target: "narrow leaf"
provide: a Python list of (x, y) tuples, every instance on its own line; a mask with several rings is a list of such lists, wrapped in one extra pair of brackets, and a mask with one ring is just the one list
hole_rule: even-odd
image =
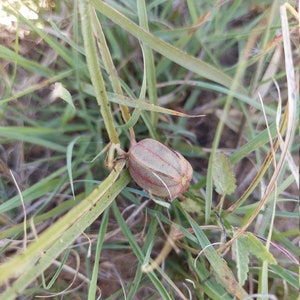
[(83, 137), (79, 136), (78, 136), (69, 144), (67, 148), (66, 159), (68, 173), (69, 177), (70, 185), (73, 197), (75, 200), (75, 195), (73, 182), (72, 167), (72, 155), (74, 146), (79, 139)]
[[(135, 108), (147, 111), (157, 112), (159, 113), (173, 115), (183, 117), (195, 118), (196, 117), (201, 117), (204, 115), (190, 115), (166, 108), (156, 105), (153, 104), (148, 101), (144, 100), (144, 101), (138, 99), (134, 99), (129, 97), (124, 96), (113, 93), (107, 93), (108, 97), (108, 100), (111, 102), (126, 106)], [(84, 92), (92, 96), (96, 96), (95, 95), (93, 88), (90, 84), (82, 84), (82, 88)]]
[(57, 100), (55, 99), (60, 98), (68, 103), (75, 113), (76, 109), (73, 102), (72, 97), (69, 91), (64, 87), (63, 86), (60, 82), (56, 82), (54, 85), (54, 89), (52, 92), (51, 97), (52, 101)]
[(17, 278), (6, 290), (1, 296), (5, 299), (16, 299), (16, 294), (21, 294), (23, 290), (43, 272), (63, 250), (67, 248), (94, 220), (98, 218), (107, 207), (113, 202), (115, 198), (124, 188), (130, 182), (130, 176), (125, 170), (119, 178), (119, 176), (125, 164), (121, 161), (116, 164), (115, 168), (100, 185), (95, 188), (88, 196), (43, 232), (36, 241), (32, 242), (23, 253), (17, 254), (8, 261), (0, 265), (0, 285), (12, 278)]
[[(212, 81), (217, 82), (227, 87), (231, 87), (232, 83), (232, 78), (226, 74), (215, 67), (199, 59), (192, 56), (168, 43), (167, 43), (148, 32), (111, 7), (102, 1), (91, 0), (91, 3), (97, 10), (127, 31), (141, 41), (146, 44), (152, 49), (178, 64), (191, 71)], [(244, 94), (246, 93), (245, 88), (239, 87), (239, 91)]]

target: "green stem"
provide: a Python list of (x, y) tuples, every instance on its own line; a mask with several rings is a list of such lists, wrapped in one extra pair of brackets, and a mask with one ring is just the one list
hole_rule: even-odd
[(83, 35), (86, 59), (93, 86), (98, 104), (100, 107), (100, 111), (104, 121), (105, 126), (109, 136), (111, 142), (115, 144), (119, 143), (118, 135), (115, 128), (107, 94), (106, 92), (104, 80), (101, 71), (95, 40), (93, 35), (90, 10), (86, 0), (81, 0), (83, 1), (79, 1), (79, 8), (81, 17), (82, 25), (82, 33)]
[[(158, 104), (157, 92), (156, 79), (156, 73), (153, 53), (151, 48), (143, 42), (141, 42), (141, 46), (143, 51), (144, 64), (145, 68), (145, 73), (147, 77), (148, 95), (150, 100), (154, 105)], [(141, 1), (137, 1), (137, 9), (140, 27), (149, 33), (149, 28), (148, 23), (146, 5), (145, 0)], [(157, 127), (158, 118), (158, 114), (155, 112), (151, 112), (151, 124), (154, 129)]]
[[(115, 94), (120, 95), (122, 99), (124, 97), (121, 84), (116, 67), (115, 66), (109, 50), (101, 24), (98, 19), (94, 8), (92, 6), (90, 10), (91, 14), (92, 22), (95, 36), (97, 37), (97, 43), (103, 62), (105, 68), (110, 80), (112, 88)], [(131, 118), (131, 115), (128, 106), (120, 104), (120, 107), (123, 119), (125, 123), (128, 123)], [(134, 131), (132, 126), (129, 127), (131, 141), (132, 140), (135, 140), (135, 136)]]

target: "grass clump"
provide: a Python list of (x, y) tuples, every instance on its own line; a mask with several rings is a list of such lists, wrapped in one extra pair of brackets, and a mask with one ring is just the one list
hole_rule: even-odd
[[(272, 1), (244, 2), (190, 1), (186, 3), (133, 1), (92, 1), (59, 2), (47, 1), (41, 5), (33, 1), (13, 1), (2, 4), (1, 14), (12, 23), (1, 24), (0, 69), (0, 128), (1, 154), (0, 207), (1, 225), (0, 288), (3, 299), (30, 299), (37, 296), (57, 298), (156, 299), (296, 299), (298, 295), (298, 188), (297, 166), (299, 79), (297, 29), (298, 15), (291, 5)], [(144, 138), (156, 139), (183, 154), (195, 169), (188, 192), (171, 202), (154, 196), (140, 188), (131, 180), (124, 155), (133, 139), (140, 140)]]

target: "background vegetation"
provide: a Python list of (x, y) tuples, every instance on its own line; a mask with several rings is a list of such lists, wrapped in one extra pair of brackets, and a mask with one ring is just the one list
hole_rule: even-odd
[[(299, 214), (298, 210), (299, 76), (299, 16), (293, 5), (278, 1), (95, 1), (24, 1), (1, 2), (0, 87), (0, 285), (1, 299), (32, 299), (37, 296), (59, 299), (298, 299)], [(164, 143), (183, 154), (193, 164), (194, 174), (188, 192), (172, 202), (152, 196), (132, 182), (124, 159), (120, 157), (109, 167), (113, 159), (119, 156), (115, 149), (128, 150), (134, 137), (138, 140), (151, 137)]]

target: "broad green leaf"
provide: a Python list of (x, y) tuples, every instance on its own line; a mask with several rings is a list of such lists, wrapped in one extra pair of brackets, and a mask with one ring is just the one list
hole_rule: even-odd
[(237, 274), (238, 280), (241, 286), (243, 286), (247, 278), (247, 276), (249, 269), (249, 251), (248, 247), (247, 238), (243, 236), (239, 238), (233, 243), (233, 251), (236, 261), (237, 270)]
[(217, 252), (211, 244), (204, 233), (200, 228), (198, 224), (194, 221), (186, 214), (187, 218), (188, 218), (190, 223), (201, 246), (204, 250), (204, 254), (210, 263), (215, 275), (216, 280), (230, 293), (235, 296), (239, 299), (247, 298), (248, 297), (247, 293), (237, 281), (232, 271), (229, 267), (226, 262)]
[(276, 266), (277, 262), (276, 259), (274, 257), (256, 236), (249, 232), (247, 232), (247, 239), (248, 249), (250, 253), (254, 255), (259, 259), (263, 261), (265, 261), (271, 264), (275, 264)]
[(213, 164), (213, 179), (215, 187), (217, 193), (221, 195), (229, 194), (233, 193), (236, 187), (234, 174), (229, 159), (222, 153), (216, 152), (215, 157)]
[(190, 197), (186, 197), (186, 199), (185, 200), (181, 202), (181, 206), (183, 207), (185, 211), (192, 213), (196, 213), (200, 214), (203, 207), (199, 202), (195, 200)]

